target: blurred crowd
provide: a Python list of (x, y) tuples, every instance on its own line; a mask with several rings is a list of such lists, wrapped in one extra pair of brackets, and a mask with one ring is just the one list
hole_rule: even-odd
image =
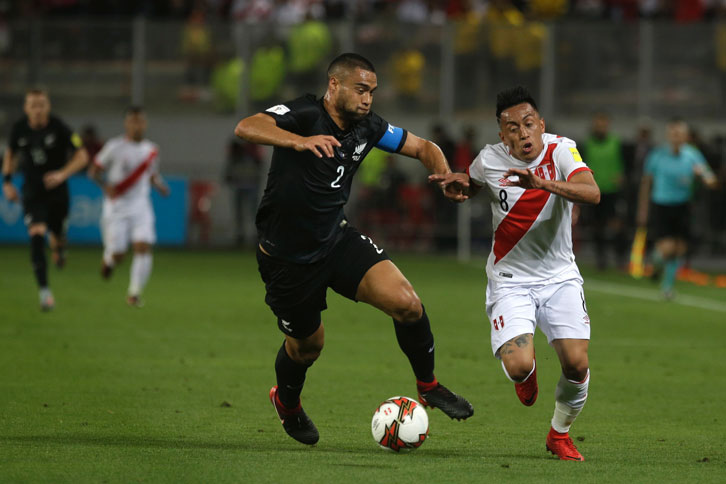
[[(221, 112), (234, 112), (239, 106), (241, 78), (245, 65), (217, 30), (220, 22), (280, 25), (286, 29), (260, 29), (261, 38), (250, 38), (248, 97), (252, 111), (267, 106), (269, 102), (292, 96), (285, 88), (293, 88), (294, 94), (319, 91), (321, 75), (339, 41), (329, 20), (354, 20), (357, 24), (380, 17), (418, 25), (408, 29), (391, 29), (382, 21), (356, 29), (356, 45), (387, 60), (382, 66), (390, 75), (393, 95), (388, 102), (406, 112), (437, 112), (439, 84), (441, 36), (427, 25), (454, 21), (452, 47), (455, 54), (453, 104), (458, 113), (484, 104), (480, 98), (507, 86), (515, 78), (523, 84), (537, 85), (543, 60), (541, 45), (546, 37), (544, 22), (557, 19), (634, 20), (645, 18), (668, 19), (684, 23), (726, 17), (726, 0), (26, 0), (20, 1), (0, 0), (0, 54), (12, 51), (8, 27), (14, 18), (115, 17), (128, 18), (139, 15), (158, 20), (176, 20), (181, 27), (178, 46), (184, 62), (183, 81), (171, 99), (189, 104), (209, 101)], [(396, 158), (374, 150), (360, 169), (357, 198), (350, 214), (361, 229), (383, 239), (390, 247), (455, 250), (457, 209), (426, 184), (398, 166)], [(612, 262), (621, 266), (634, 231), (637, 191), (646, 155), (652, 149), (654, 134), (649, 123), (642, 123), (631, 137), (613, 134), (608, 117), (601, 113), (593, 118), (590, 136), (577, 142), (587, 160), (600, 158), (596, 151), (615, 146), (618, 154), (610, 164), (595, 171), (612, 173), (613, 179), (598, 181), (613, 208), (615, 216), (583, 212), (574, 237), (595, 243), (599, 254), (612, 254), (612, 261), (598, 260), (602, 267)], [(254, 239), (253, 214), (263, 167), (262, 154), (235, 140), (230, 143), (223, 182), (231, 189), (236, 241), (247, 245)], [(726, 250), (726, 197), (723, 189), (716, 192), (697, 192), (693, 249), (697, 251), (705, 240), (711, 251)], [(440, 146), (456, 171), (464, 171), (486, 140), (478, 140), (474, 127), (464, 126), (457, 134), (437, 123), (428, 135)], [(693, 126), (691, 143), (699, 148), (722, 184), (726, 177), (726, 134), (704, 140)], [(474, 244), (486, 248), (491, 236), (486, 204), (472, 204)], [(722, 27), (712, 39), (719, 76), (726, 74), (726, 31)], [(97, 40), (106, 59), (109, 52), (128, 52), (122, 34), (111, 49), (112, 35)], [(63, 55), (89, 43), (46, 35), (43, 42), (62, 44)], [(99, 144), (91, 126), (83, 132), (89, 148)], [(25, 59), (23, 36), (17, 33), (17, 59)], [(162, 92), (148, 95), (149, 100), (175, 90), (165, 80)], [(199, 212), (200, 225), (209, 226), (208, 214)], [(200, 198), (208, 197), (209, 187), (199, 186)], [(148, 70), (157, 67), (149, 61)]]
[[(585, 247), (595, 253), (597, 266), (602, 269), (613, 267), (624, 269), (628, 266), (631, 245), (636, 228), (638, 194), (646, 158), (657, 145), (655, 138), (663, 139), (662, 133), (653, 133), (652, 123), (648, 120), (641, 121), (632, 135), (620, 137), (611, 127), (611, 121), (607, 113), (597, 113), (592, 118), (590, 130), (586, 137), (576, 140), (583, 157), (593, 170), (602, 194), (601, 203), (595, 207), (576, 207), (573, 235), (576, 252)], [(457, 206), (440, 195), (437, 188), (426, 183), (425, 173), (412, 177), (398, 165), (397, 158), (384, 152), (373, 151), (359, 170), (359, 188), (352, 218), (361, 229), (373, 235), (391, 249), (455, 251), (457, 244)], [(696, 126), (690, 126), (689, 143), (700, 151), (718, 179), (718, 190), (696, 189), (692, 205), (690, 253), (723, 254), (726, 246), (726, 132), (703, 138)], [(434, 124), (429, 135), (441, 148), (455, 171), (464, 171), (485, 143), (497, 140), (479, 140), (473, 126), (464, 126), (458, 135), (452, 134), (441, 124)], [(473, 245), (478, 252), (486, 252), (491, 242), (491, 225), (488, 203), (478, 198), (471, 206), (472, 222), (471, 229)]]
[(293, 24), (308, 18), (331, 20), (346, 18), (362, 19), (383, 14), (393, 15), (402, 21), (421, 23), (429, 22), (441, 23), (448, 19), (460, 19), (470, 15), (484, 17), (489, 10), (505, 10), (513, 14), (520, 13), (532, 20), (550, 20), (562, 17), (625, 20), (641, 18), (668, 18), (683, 22), (700, 21), (726, 14), (726, 0), (356, 0), (25, 0), (21, 1), (1, 0), (0, 11), (10, 17), (40, 15), (103, 15), (124, 16), (143, 15), (155, 18), (187, 18), (193, 11), (201, 8), (218, 17), (249, 21), (270, 21), (288, 24)]

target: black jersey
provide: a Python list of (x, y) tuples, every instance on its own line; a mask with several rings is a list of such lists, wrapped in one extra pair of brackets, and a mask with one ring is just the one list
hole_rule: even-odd
[[(47, 192), (43, 183), (43, 176), (48, 172), (63, 168), (69, 159), (70, 155), (82, 146), (80, 137), (76, 134), (60, 119), (51, 115), (47, 125), (40, 129), (32, 129), (29, 125), (26, 115), (12, 126), (9, 142), (9, 147), (17, 158), (19, 162), (19, 169), (24, 175), (23, 195), (25, 199), (43, 195)], [(56, 192), (67, 191), (67, 184), (63, 183), (51, 191)]]
[(274, 147), (266, 188), (256, 216), (259, 241), (263, 249), (272, 256), (296, 263), (312, 263), (325, 256), (334, 246), (346, 222), (343, 208), (349, 197), (353, 176), (366, 155), (375, 146), (390, 152), (398, 152), (405, 143), (407, 132), (391, 125), (379, 116), (371, 112), (344, 132), (335, 123), (324, 108), (322, 99), (317, 99), (311, 94), (270, 108), (264, 112), (274, 118), (278, 127), (305, 137), (317, 135), (332, 135), (341, 143), (341, 147), (336, 147), (332, 158), (318, 158), (309, 150), (298, 152), (293, 149)]

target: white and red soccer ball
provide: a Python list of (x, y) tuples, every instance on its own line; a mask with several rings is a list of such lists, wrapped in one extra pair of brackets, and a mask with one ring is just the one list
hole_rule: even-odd
[(381, 403), (374, 413), (371, 425), (373, 438), (382, 448), (398, 452), (402, 450), (416, 449), (426, 440), (428, 433), (428, 416), (423, 406), (415, 400), (404, 396), (394, 396)]

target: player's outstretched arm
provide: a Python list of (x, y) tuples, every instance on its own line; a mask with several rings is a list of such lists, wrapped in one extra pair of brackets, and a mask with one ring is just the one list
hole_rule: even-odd
[(434, 179), (429, 178), (429, 182), (437, 182), (443, 193), (447, 198), (461, 203), (469, 197), (463, 193), (463, 186), (456, 177), (445, 178), (448, 176), (453, 175), (447, 160), (439, 146), (428, 140), (419, 137), (409, 132), (403, 147), (401, 148), (400, 153), (410, 157), (418, 159), (429, 171), (433, 173)]
[(590, 171), (582, 171), (575, 174), (571, 177), (569, 181), (555, 180), (549, 180), (541, 178), (528, 169), (522, 169), (512, 168), (505, 173), (505, 177), (518, 176), (518, 181), (511, 180), (512, 185), (521, 187), (527, 189), (541, 189), (563, 197), (575, 203), (598, 204), (600, 200), (600, 190)]
[(9, 179), (12, 175), (14, 171), (14, 159), (12, 151), (9, 146), (5, 151), (3, 159), (2, 169), (3, 181), (2, 188), (5, 198), (10, 201), (18, 201), (18, 196), (17, 190)]
[(401, 148), (400, 153), (407, 156), (418, 159), (429, 171), (435, 174), (445, 174), (452, 173), (449, 165), (441, 149), (434, 143), (428, 140), (419, 137), (409, 132), (403, 147)]
[(252, 116), (242, 119), (235, 128), (235, 135), (252, 143), (295, 149), (297, 151), (304, 151), (308, 150), (314, 153), (318, 158), (334, 156), (334, 148), (342, 146), (334, 136), (324, 135), (319, 135), (308, 137), (303, 137), (278, 127), (274, 118), (263, 113), (259, 113)]
[(76, 150), (70, 160), (62, 169), (51, 171), (45, 174), (44, 181), (46, 188), (51, 189), (56, 187), (62, 183), (75, 173), (81, 170), (87, 165), (89, 158), (88, 153), (85, 148), (81, 147)]
[(428, 180), (431, 183), (437, 183), (443, 191), (445, 196), (455, 202), (462, 202), (476, 195), (481, 187), (470, 179), (469, 175), (465, 173), (449, 173), (447, 174), (435, 174), (429, 175)]

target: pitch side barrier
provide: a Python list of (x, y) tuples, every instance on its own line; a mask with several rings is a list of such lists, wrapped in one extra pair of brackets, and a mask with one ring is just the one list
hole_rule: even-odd
[[(68, 222), (68, 239), (70, 243), (89, 244), (101, 244), (100, 221), (103, 197), (100, 187), (83, 175), (75, 175), (68, 180), (71, 200)], [(156, 222), (157, 244), (164, 246), (178, 246), (186, 244), (187, 234), (189, 194), (189, 180), (184, 176), (163, 176), (171, 191), (170, 195), (165, 199), (152, 189), (152, 202), (154, 207)], [(28, 241), (27, 229), (24, 224), (22, 204), (10, 201), (0, 196), (0, 243), (13, 243)], [(20, 190), (23, 180), (22, 174), (18, 174), (13, 177), (13, 184)]]

